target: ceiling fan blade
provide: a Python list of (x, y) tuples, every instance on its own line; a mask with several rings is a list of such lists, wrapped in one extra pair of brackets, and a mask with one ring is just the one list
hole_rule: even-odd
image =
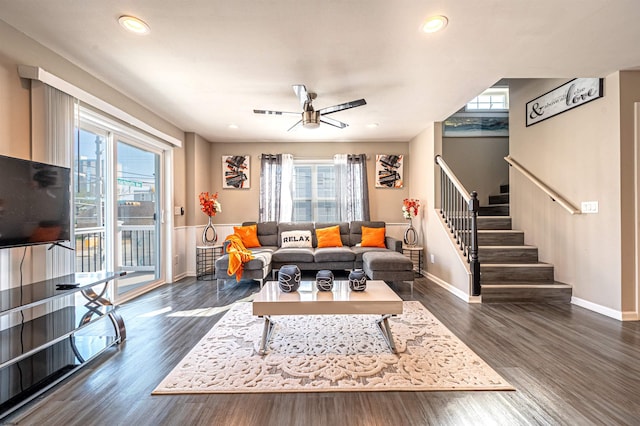
[(260, 110), (254, 109), (253, 112), (257, 114), (276, 115), (300, 115), (300, 112), (292, 112), (278, 111), (264, 110)]
[(325, 117), (321, 116), (320, 118), (320, 122), (328, 124), (342, 129), (348, 126), (349, 125), (345, 123), (328, 117)]
[(330, 114), (339, 111), (361, 106), (366, 104), (365, 99), (360, 99), (349, 102), (324, 108), (319, 110), (319, 113), (322, 115)]
[(302, 123), (302, 119), (301, 119), (288, 129), (287, 131), (290, 131)]
[(295, 93), (299, 100), (300, 104), (304, 107), (305, 103), (310, 102), (311, 102), (311, 98), (308, 93), (306, 88), (305, 85), (293, 85), (293, 89)]

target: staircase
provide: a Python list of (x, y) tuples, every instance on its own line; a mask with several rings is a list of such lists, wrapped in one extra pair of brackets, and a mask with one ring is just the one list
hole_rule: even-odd
[(481, 291), (483, 303), (502, 302), (570, 302), (573, 289), (569, 285), (554, 281), (554, 265), (538, 262), (538, 248), (524, 245), (524, 231), (513, 230), (509, 210), (509, 185), (501, 185), (499, 195), (489, 196), (489, 206), (480, 206), (478, 221), (478, 238), (481, 279)]

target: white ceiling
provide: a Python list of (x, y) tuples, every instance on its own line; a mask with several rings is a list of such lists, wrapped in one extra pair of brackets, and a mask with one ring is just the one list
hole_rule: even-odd
[[(395, 0), (109, 0), (0, 0), (0, 18), (182, 129), (197, 133), (211, 141), (407, 141), (422, 131), (428, 123), (445, 119), (476, 95), (502, 78), (557, 77), (597, 77), (640, 66), (640, 0)], [(335, 113), (331, 117), (350, 124), (345, 130), (324, 125), (317, 129), (286, 130), (297, 121), (297, 117), (254, 115), (253, 108), (290, 111), (301, 110), (291, 85), (304, 83), (310, 91), (317, 91), (316, 109), (365, 97), (368, 105)], [(148, 23), (152, 32), (146, 36), (129, 35), (118, 25), (117, 18), (124, 14), (135, 15)], [(419, 32), (421, 20), (436, 13), (448, 16), (450, 25), (440, 33), (429, 35)], [(227, 126), (232, 123), (240, 127), (234, 131)], [(374, 130), (366, 124), (379, 123)]]

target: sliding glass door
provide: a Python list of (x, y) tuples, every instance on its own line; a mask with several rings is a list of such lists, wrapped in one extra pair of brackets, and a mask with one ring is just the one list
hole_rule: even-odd
[(163, 279), (161, 264), (161, 245), (162, 225), (161, 208), (162, 192), (161, 177), (163, 149), (127, 133), (127, 129), (119, 127), (89, 111), (81, 111), (74, 156), (76, 272), (87, 272), (108, 270), (127, 271), (127, 275), (119, 279), (114, 290), (117, 300), (122, 300), (141, 293), (147, 288)]
[(127, 271), (127, 277), (119, 280), (118, 294), (128, 293), (160, 278), (159, 252), (160, 214), (158, 199), (160, 155), (118, 139), (116, 151), (117, 161), (116, 181), (117, 185), (116, 201), (117, 205), (117, 238), (119, 250), (118, 257), (118, 269)]

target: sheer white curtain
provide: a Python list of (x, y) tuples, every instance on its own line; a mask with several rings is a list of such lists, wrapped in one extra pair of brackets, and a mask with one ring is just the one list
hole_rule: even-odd
[(337, 154), (334, 157), (334, 162), (336, 174), (336, 195), (338, 218), (341, 221), (370, 220), (368, 187), (366, 163), (366, 154), (355, 155)]
[(261, 154), (261, 161), (260, 186), (259, 218), (260, 222), (271, 221), (288, 222), (292, 220), (293, 204), (292, 189), (293, 175), (293, 156), (290, 154)]

